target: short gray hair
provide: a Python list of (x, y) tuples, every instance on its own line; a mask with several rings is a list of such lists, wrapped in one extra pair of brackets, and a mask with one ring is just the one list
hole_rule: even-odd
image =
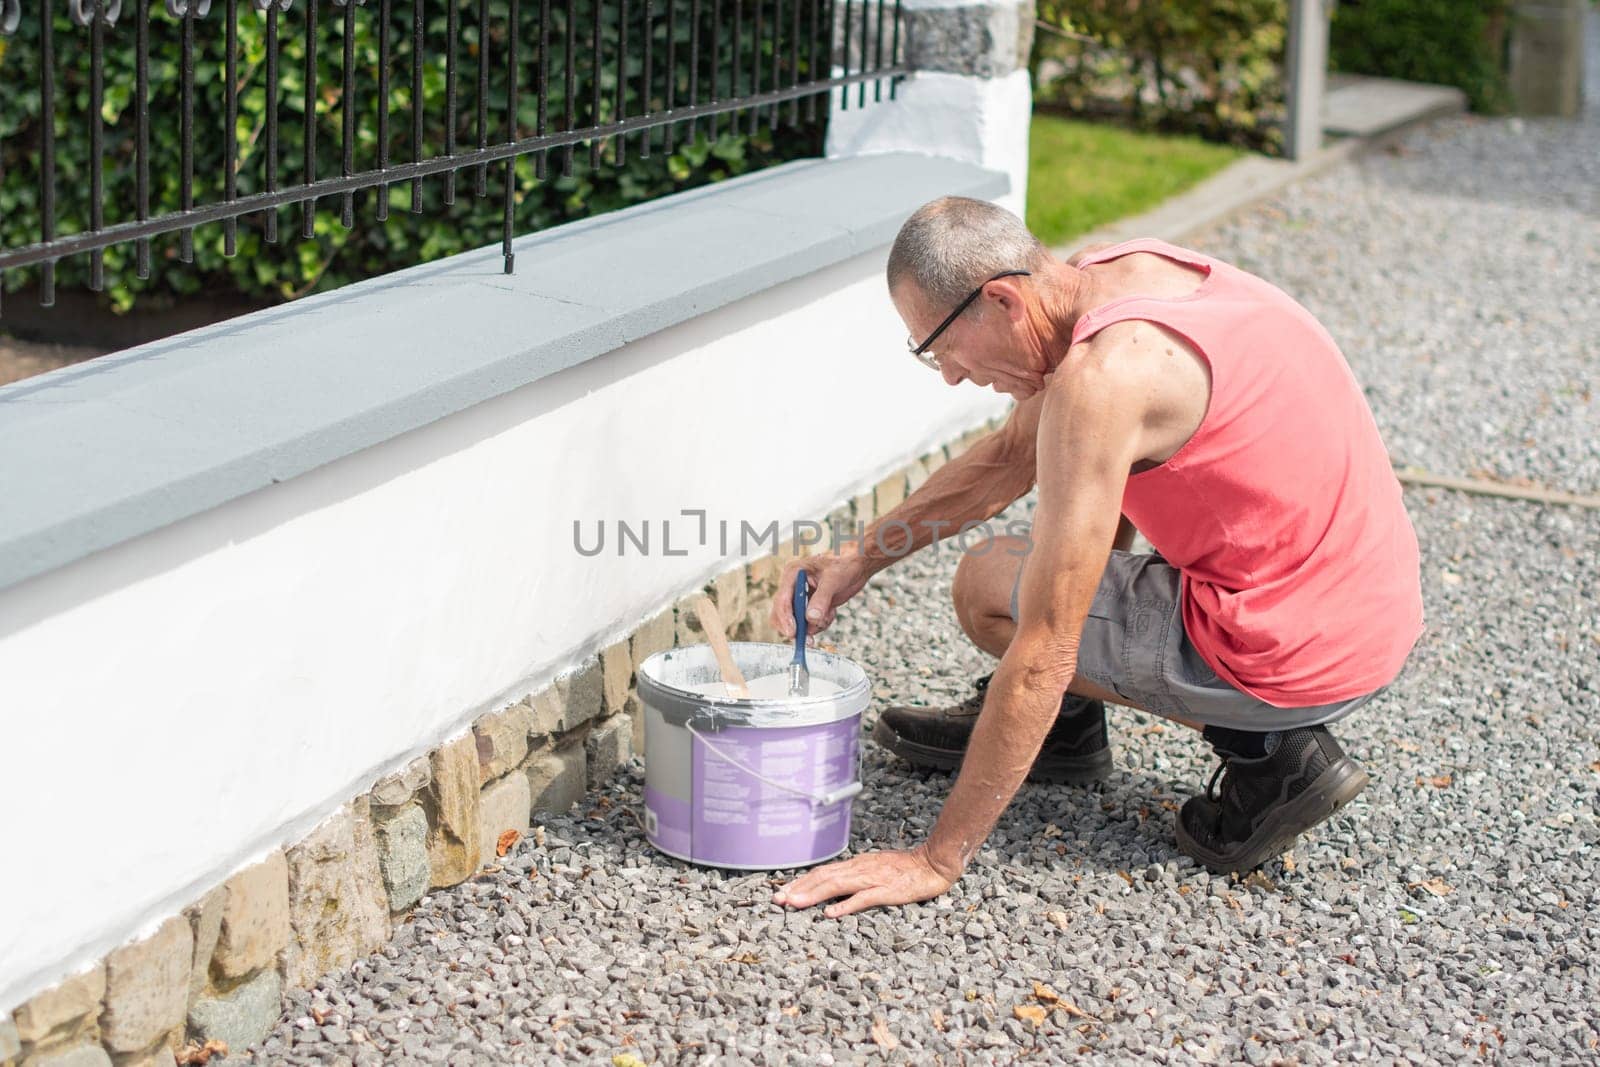
[(949, 195), (920, 207), (901, 227), (888, 257), (887, 280), (891, 293), (908, 280), (934, 302), (953, 305), (989, 277), (1004, 270), (1040, 270), (1049, 260), (1049, 252), (1016, 215), (987, 201)]

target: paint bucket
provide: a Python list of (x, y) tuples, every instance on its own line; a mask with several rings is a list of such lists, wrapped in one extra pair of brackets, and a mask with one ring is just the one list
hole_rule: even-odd
[[(648, 657), (638, 668), (637, 685), (645, 722), (645, 827), (649, 842), (663, 853), (701, 865), (752, 871), (809, 866), (839, 855), (848, 845), (853, 797), (860, 792), (860, 718), (870, 701), (870, 683), (863, 669), (844, 657), (808, 648), (810, 677), (835, 683), (839, 691), (820, 696), (746, 699), (706, 695), (690, 687), (721, 681), (715, 654), (707, 644), (671, 649)], [(734, 661), (748, 680), (786, 671), (794, 653), (793, 645), (737, 642), (729, 644)]]

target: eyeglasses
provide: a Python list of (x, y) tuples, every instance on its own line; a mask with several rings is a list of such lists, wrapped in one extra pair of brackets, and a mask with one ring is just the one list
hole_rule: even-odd
[(981, 293), (986, 285), (993, 281), (1012, 276), (1031, 276), (1031, 271), (1023, 270), (1009, 270), (1001, 272), (986, 280), (965, 297), (955, 308), (928, 336), (920, 345), (916, 343), (913, 337), (907, 336), (907, 346), (911, 353), (924, 365), (936, 371), (942, 370), (938, 356), (928, 350), (941, 335)]

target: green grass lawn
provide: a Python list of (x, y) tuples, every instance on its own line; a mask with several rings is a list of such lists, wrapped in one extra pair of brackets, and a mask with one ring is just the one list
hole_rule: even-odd
[(1119, 218), (1139, 214), (1206, 178), (1242, 155), (1240, 150), (1191, 137), (1140, 133), (1113, 126), (1038, 114), (1031, 123), (1027, 225), (1047, 246), (1056, 247)]

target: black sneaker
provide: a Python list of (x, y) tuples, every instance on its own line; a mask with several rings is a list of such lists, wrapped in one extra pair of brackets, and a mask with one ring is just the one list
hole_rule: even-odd
[(1218, 873), (1245, 872), (1282, 853), (1295, 838), (1325, 820), (1355, 797), (1368, 784), (1368, 774), (1346, 754), (1324, 726), (1283, 731), (1267, 755), (1248, 759), (1217, 749), (1222, 761), (1207, 786), (1206, 795), (1190, 798), (1179, 811), (1176, 834), (1179, 850)]
[[(953, 771), (960, 767), (992, 674), (975, 681), (975, 694), (956, 706), (938, 708), (899, 706), (885, 708), (872, 734), (876, 743), (920, 768)], [(1064, 694), (1058, 717), (1045, 740), (1027, 778), (1035, 782), (1082, 784), (1099, 780), (1110, 772), (1113, 764), (1108, 741), (1103, 702)]]

